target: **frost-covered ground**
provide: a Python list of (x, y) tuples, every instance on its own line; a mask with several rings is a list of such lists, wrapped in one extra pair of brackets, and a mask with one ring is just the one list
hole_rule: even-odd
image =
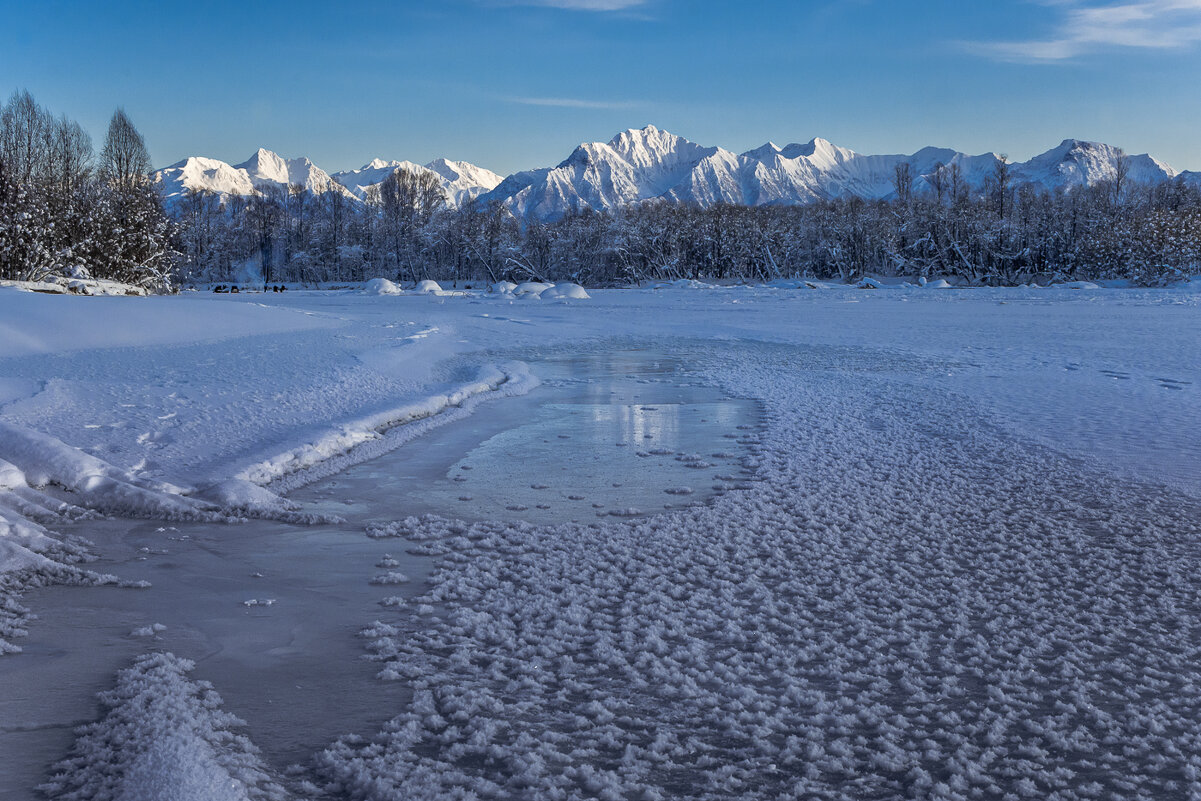
[[(280, 784), (252, 747), (226, 733), (231, 724), (171, 657), (137, 663), (105, 701), (108, 716), (85, 732), (50, 793), (62, 798), (171, 797), (165, 790), (225, 781), (230, 797), (755, 798), (1190, 798), (1201, 794), (1201, 564), (1201, 437), (1201, 294), (1193, 291), (671, 288), (591, 292), (586, 301), (339, 293), (159, 298), (71, 298), (0, 292), (0, 508), (7, 588), (71, 575), (88, 581), (78, 544), (53, 545), (56, 520), (91, 510), (210, 521), (246, 514), (304, 519), (304, 512), (270, 494), (400, 443), (413, 431), (487, 410), (537, 383), (539, 354), (647, 347), (677, 355), (713, 383), (764, 404), (765, 428), (739, 431), (751, 477), (703, 474), (726, 491), (710, 504), (639, 517), (542, 524), (400, 516), (371, 530), (438, 558), (414, 597), (362, 622), (383, 678), (412, 687), (412, 703), (379, 732), (351, 729), (292, 781)], [(179, 735), (149, 739), (123, 735), (133, 710)], [(23, 616), (10, 594), (4, 636), (12, 643)]]

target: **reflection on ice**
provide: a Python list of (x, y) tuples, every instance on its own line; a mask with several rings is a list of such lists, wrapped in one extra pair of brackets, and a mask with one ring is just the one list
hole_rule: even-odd
[(370, 519), (393, 520), (409, 515), (431, 513), (468, 520), (501, 520), (550, 523), (589, 519), (612, 514), (650, 513), (679, 505), (704, 502), (714, 493), (714, 479), (739, 471), (744, 450), (727, 448), (739, 427), (752, 424), (757, 409), (752, 402), (729, 398), (713, 389), (662, 379), (680, 366), (670, 360), (645, 354), (616, 353), (539, 362), (537, 372), (545, 384), (530, 395), (487, 408), (465, 423), (432, 433), (419, 448), (405, 448), (348, 470), (331, 480), (295, 493), (293, 497), (328, 513), (347, 514), (347, 499), (370, 499), (369, 504), (349, 506), (350, 513)]

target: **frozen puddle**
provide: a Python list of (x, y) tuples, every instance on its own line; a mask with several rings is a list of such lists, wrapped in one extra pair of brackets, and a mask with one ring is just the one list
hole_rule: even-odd
[(0, 660), (0, 799), (26, 799), (73, 743), (73, 727), (98, 717), (97, 692), (111, 687), (115, 674), (141, 654), (162, 649), (197, 662), (194, 678), (213, 682), (229, 711), (248, 721), (247, 733), (274, 768), (302, 762), (343, 733), (371, 734), (406, 704), (409, 693), (401, 683), (376, 680), (378, 666), (365, 660), (358, 632), (372, 620), (387, 620), (396, 612), (379, 604), (388, 596), (411, 596), (421, 589), (433, 560), (408, 554), (403, 540), (372, 541), (364, 535), (366, 525), (426, 513), (462, 518), (561, 522), (648, 513), (700, 502), (747, 479), (741, 466), (748, 428), (757, 427), (758, 406), (691, 382), (679, 364), (656, 353), (622, 352), (589, 357), (551, 359), (534, 366), (545, 384), (529, 395), (484, 405), (469, 419), (434, 431), (392, 453), (294, 493), (292, 498), (346, 518), (346, 524), (302, 528), (263, 520), (236, 526), (111, 520), (84, 524), (77, 533), (92, 539), (101, 558), (94, 568), (154, 585), (146, 590), (58, 587), (32, 592), (24, 600), (37, 614), (20, 655)]
[(432, 434), (420, 448), (404, 448), (293, 494), (293, 498), (327, 513), (389, 521), (426, 512), (472, 520), (498, 520), (555, 523), (651, 513), (705, 501), (717, 487), (736, 485), (748, 477), (740, 463), (745, 450), (741, 435), (756, 422), (757, 408), (752, 402), (732, 399), (711, 388), (681, 381), (680, 364), (662, 357), (630, 352), (542, 361), (537, 371), (545, 386), (530, 396), (481, 408), (471, 422)]

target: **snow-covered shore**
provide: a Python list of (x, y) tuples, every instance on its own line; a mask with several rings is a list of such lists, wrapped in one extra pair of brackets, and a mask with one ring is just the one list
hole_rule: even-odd
[[(531, 386), (538, 367), (514, 364), (514, 354), (535, 347), (604, 348), (643, 342), (687, 352), (711, 380), (767, 404), (770, 425), (756, 441), (758, 482), (708, 508), (588, 526), (457, 526), (436, 520), (399, 525), (400, 534), (444, 540), (449, 557), (421, 603), (369, 631), (387, 677), (413, 682), (418, 697), (368, 749), (348, 739), (321, 758), (324, 780), (375, 797), (420, 797), (469, 786), (485, 797), (508, 797), (520, 786), (584, 797), (755, 794), (760, 788), (843, 796), (865, 780), (877, 791), (966, 798), (971, 788), (1072, 795), (1082, 787), (1139, 792), (1189, 793), (1197, 748), (1188, 633), (1201, 620), (1191, 584), (1201, 460), (1195, 429), (1201, 402), (1201, 294), (1190, 290), (884, 290), (664, 286), (591, 292), (588, 301), (540, 302), (499, 295), (365, 295), (359, 292), (77, 299), (0, 290), (0, 536), (11, 622), (0, 638), (20, 634), (20, 581), (51, 581), (74, 559), (53, 535), (55, 519), (95, 512), (207, 520), (292, 511), (271, 492), (298, 478), (398, 444), (419, 426), (485, 409), (476, 403)], [(141, 663), (123, 682), (151, 675), (194, 695), (178, 663)], [(1128, 686), (1147, 692), (1148, 703), (1115, 707)], [(1001, 756), (963, 748), (993, 735)], [(470, 654), (487, 653), (493, 668), (469, 670)], [(1164, 767), (1143, 752), (1181, 755)], [(1107, 664), (1119, 679), (1086, 679)], [(1143, 750), (1125, 755), (1107, 737)], [(1074, 785), (1059, 769), (1088, 777)], [(1161, 587), (1150, 607), (1145, 587)]]

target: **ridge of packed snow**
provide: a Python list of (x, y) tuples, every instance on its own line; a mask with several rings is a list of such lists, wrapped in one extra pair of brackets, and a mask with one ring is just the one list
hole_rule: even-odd
[(119, 672), (115, 689), (99, 694), (104, 717), (78, 728), (71, 755), (56, 765), (51, 779), (39, 788), (47, 797), (64, 801), (285, 801), (289, 796), (264, 763), (257, 748), (240, 731), (246, 723), (222, 709), (222, 700), (209, 683), (188, 677), (195, 664), (168, 653), (152, 653), (137, 658), (132, 666)]
[(313, 441), (258, 461), (240, 470), (235, 478), (255, 485), (269, 487), (272, 492), (283, 492), (394, 449), (436, 426), (459, 419), (469, 413), (479, 401), (490, 395), (500, 397), (524, 393), (537, 386), (537, 380), (523, 363), (515, 362), (499, 365), (485, 365), (474, 381), (462, 384), (448, 391), (404, 404), (321, 432)]

